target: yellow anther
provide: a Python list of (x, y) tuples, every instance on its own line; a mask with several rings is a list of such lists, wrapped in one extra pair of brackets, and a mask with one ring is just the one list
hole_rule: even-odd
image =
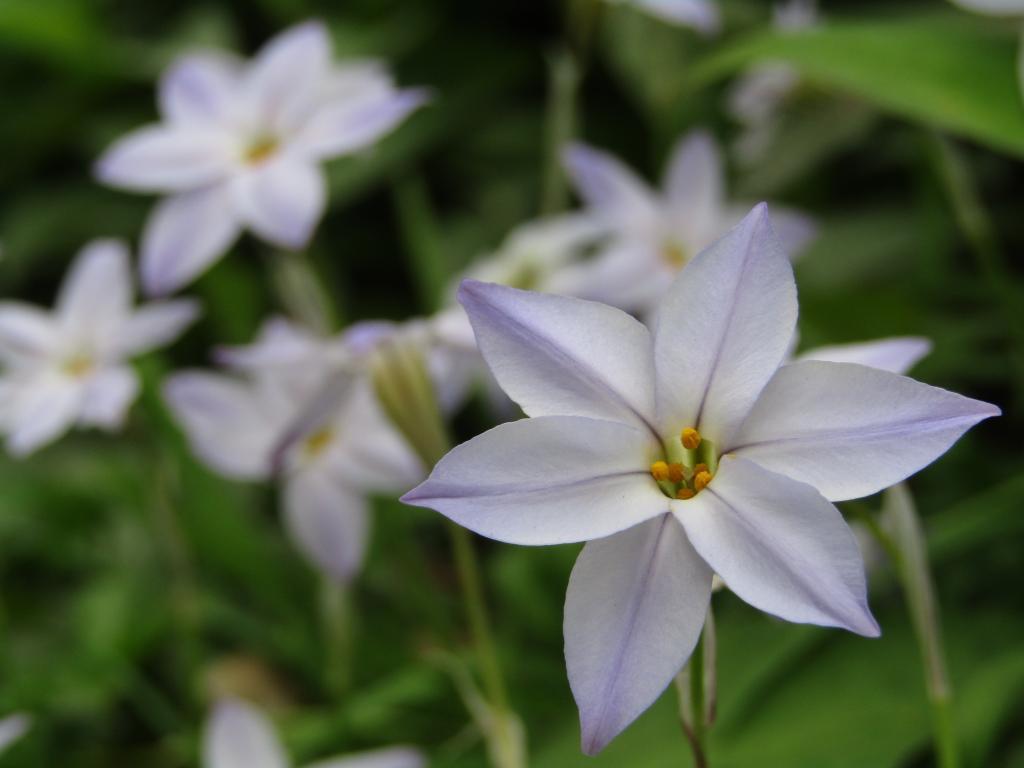
[(667, 242), (662, 249), (662, 256), (665, 262), (673, 269), (680, 269), (687, 263), (688, 257), (686, 249), (676, 242)]
[(702, 472), (708, 472), (708, 465), (704, 463), (698, 463), (694, 469), (694, 474), (698, 474)]
[(683, 487), (678, 490), (676, 494), (676, 498), (682, 500), (687, 500), (693, 498), (697, 493), (692, 489), (687, 487)]
[(265, 136), (257, 139), (248, 146), (245, 152), (245, 161), (252, 165), (257, 165), (266, 160), (275, 153), (279, 147), (279, 143), (277, 139), (269, 136)]
[(712, 478), (711, 472), (706, 471), (697, 473), (694, 477), (694, 487), (697, 492), (702, 490), (711, 482)]
[(679, 463), (673, 463), (668, 466), (668, 479), (673, 483), (678, 483), (682, 482), (684, 475), (683, 465)]
[(670, 469), (668, 464), (663, 461), (657, 461), (651, 464), (650, 470), (651, 474), (656, 481), (665, 481), (669, 479), (670, 475)]
[(334, 438), (334, 434), (332, 430), (326, 427), (315, 431), (308, 436), (304, 441), (304, 448), (307, 455), (314, 456), (318, 455), (324, 451), (330, 444)]
[(689, 450), (695, 450), (700, 446), (702, 439), (700, 434), (696, 429), (689, 427), (682, 429), (681, 436), (681, 440), (683, 447)]
[(75, 378), (82, 378), (91, 373), (94, 367), (94, 363), (88, 356), (82, 355), (78, 355), (65, 361), (61, 367), (64, 373)]

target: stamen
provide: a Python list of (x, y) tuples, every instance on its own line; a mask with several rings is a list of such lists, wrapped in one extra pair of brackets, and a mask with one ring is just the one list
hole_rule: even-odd
[(61, 367), (64, 373), (74, 378), (81, 378), (86, 376), (93, 370), (94, 364), (91, 358), (85, 355), (77, 355), (66, 360)]
[(694, 489), (698, 492), (704, 489), (712, 480), (712, 475), (706, 471), (697, 473), (694, 477)]
[(683, 487), (678, 490), (676, 494), (676, 498), (682, 500), (687, 500), (693, 498), (697, 493), (692, 489), (687, 487)]
[(651, 464), (650, 470), (651, 474), (655, 480), (659, 482), (669, 480), (670, 476), (670, 469), (668, 464), (663, 461), (657, 461)]
[(668, 465), (668, 479), (673, 483), (677, 484), (683, 481), (684, 475), (684, 469), (682, 463), (673, 463)]
[(330, 444), (334, 438), (334, 433), (330, 428), (324, 427), (310, 434), (305, 440), (303, 444), (306, 454), (310, 456), (315, 456), (323, 452)]
[(688, 255), (686, 249), (676, 242), (667, 242), (662, 249), (662, 256), (665, 262), (673, 269), (677, 270), (683, 267), (688, 260)]
[(682, 430), (681, 435), (682, 446), (688, 450), (695, 450), (700, 446), (702, 439), (700, 433), (695, 429), (691, 427), (687, 427)]
[(247, 163), (251, 165), (258, 165), (266, 160), (277, 151), (279, 144), (278, 139), (268, 136), (264, 136), (258, 138), (251, 143), (246, 150), (244, 156)]
[(702, 472), (708, 472), (709, 470), (708, 465), (704, 463), (698, 463), (694, 468), (694, 474), (698, 474)]

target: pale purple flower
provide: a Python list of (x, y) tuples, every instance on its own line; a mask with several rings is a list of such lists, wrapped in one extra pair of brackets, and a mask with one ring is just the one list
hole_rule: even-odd
[[(202, 768), (289, 768), (291, 763), (271, 724), (263, 714), (253, 707), (239, 700), (228, 699), (221, 702), (214, 709), (207, 724), (202, 750)], [(309, 765), (305, 768), (425, 768), (426, 762), (421, 752), (411, 747), (398, 746), (331, 758)]]
[(16, 713), (0, 719), (0, 753), (4, 752), (14, 743), (23, 737), (30, 727), (32, 721), (29, 715), (22, 713)]
[(97, 240), (86, 246), (76, 258), (64, 280), (53, 312), (13, 301), (0, 302), (0, 363), (4, 369), (0, 379), (0, 428), (6, 434), (8, 452), (21, 457), (60, 437), (73, 426), (96, 427), (109, 431), (118, 430), (139, 389), (139, 379), (129, 363), (130, 358), (172, 342), (198, 315), (198, 304), (189, 300), (153, 302), (137, 307), (133, 306), (132, 272), (127, 247), (119, 241)]
[(499, 382), (531, 418), (498, 426), (448, 453), (424, 483), (403, 497), (408, 503), (432, 508), (482, 535), (511, 543), (542, 545), (587, 541), (570, 579), (565, 610), (565, 646), (569, 680), (580, 710), (584, 752), (596, 753), (654, 701), (690, 656), (704, 622), (714, 572), (749, 604), (789, 621), (840, 627), (871, 637), (880, 631), (868, 608), (863, 568), (854, 538), (832, 502), (873, 494), (930, 464), (972, 425), (999, 412), (997, 407), (863, 365), (808, 360), (785, 364), (798, 312), (792, 267), (771, 232), (765, 205), (760, 205), (735, 228), (689, 263), (661, 301), (651, 330), (619, 310), (598, 303), (467, 281), (460, 292), (483, 354)]
[(386, 69), (378, 62), (363, 60), (334, 65), (328, 29), (320, 22), (308, 22), (289, 29), (267, 43), (250, 63), (219, 53), (190, 54), (173, 63), (159, 84), (160, 123), (144, 127), (117, 141), (101, 158), (95, 171), (102, 182), (128, 190), (167, 195), (151, 214), (143, 236), (141, 270), (144, 289), (156, 295), (173, 291), (192, 281), (230, 248), (243, 229), (283, 249), (304, 248), (325, 208), (326, 186), (320, 166), (324, 160), (366, 149), (401, 122), (427, 99), (424, 91), (397, 89)]
[(423, 477), (422, 465), (380, 409), (367, 377), (350, 363), (360, 354), (340, 339), (323, 339), (280, 318), (266, 322), (255, 344), (223, 349), (218, 354), (220, 361), (235, 369), (233, 375), (190, 370), (173, 375), (163, 390), (173, 413), (182, 425), (195, 453), (209, 466), (226, 477), (255, 481), (279, 479), (284, 523), (296, 546), (312, 564), (335, 581), (348, 581), (361, 569), (370, 530), (368, 495), (401, 493)]
[(720, 12), (716, 0), (609, 0), (613, 2), (628, 3), (647, 14), (674, 25), (689, 27), (705, 34), (712, 34), (719, 31), (721, 24)]
[[(730, 203), (726, 198), (724, 170), (718, 148), (711, 134), (697, 130), (679, 139), (671, 154), (661, 192), (652, 189), (630, 169), (613, 156), (581, 144), (570, 145), (563, 155), (565, 166), (590, 215), (608, 228), (612, 236), (593, 261), (576, 267), (581, 272), (574, 284), (579, 295), (631, 311), (644, 311), (665, 292), (674, 276), (689, 260), (736, 224), (750, 207)], [(784, 248), (790, 253), (798, 253), (814, 234), (814, 226), (808, 215), (776, 207), (774, 217)]]

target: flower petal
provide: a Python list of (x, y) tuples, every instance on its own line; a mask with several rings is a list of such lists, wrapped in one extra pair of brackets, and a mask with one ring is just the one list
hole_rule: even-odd
[(752, 462), (727, 456), (723, 459), (711, 484), (690, 501), (673, 501), (673, 510), (697, 552), (739, 597), (755, 607), (789, 621), (839, 627), (873, 638), (880, 633), (867, 605), (865, 572), (855, 537), (836, 508), (810, 486), (763, 469)]
[(98, 338), (107, 338), (117, 331), (130, 309), (132, 298), (130, 258), (126, 244), (116, 240), (94, 240), (79, 252), (64, 279), (56, 303), (56, 312), (65, 331), (73, 331), (77, 336), (90, 328)]
[(325, 761), (319, 761), (305, 768), (426, 768), (427, 763), (425, 758), (421, 752), (411, 747), (392, 747), (358, 753), (339, 758), (329, 759)]
[(362, 495), (330, 475), (319, 467), (299, 471), (287, 480), (284, 493), (285, 520), (289, 532), (298, 547), (309, 561), (329, 577), (341, 582), (347, 582), (360, 570), (365, 554), (369, 527), (367, 504)]
[(675, 273), (651, 242), (641, 239), (623, 238), (609, 244), (592, 258), (565, 266), (554, 275), (545, 288), (549, 292), (570, 295), (607, 304), (629, 312), (646, 310), (670, 288)]
[(964, 9), (980, 13), (1001, 16), (1009, 16), (1024, 15), (1024, 0), (952, 0), (953, 3), (960, 6)]
[(903, 375), (931, 351), (932, 345), (929, 339), (921, 337), (895, 337), (875, 341), (818, 347), (804, 352), (797, 356), (797, 360), (815, 360), (829, 362), (854, 363)]
[(717, 6), (709, 0), (635, 0), (636, 4), (652, 15), (670, 23), (690, 27), (706, 34), (710, 34), (718, 31), (721, 24), (720, 16)]
[(226, 186), (217, 185), (168, 198), (157, 205), (147, 221), (143, 237), (140, 269), (143, 287), (148, 295), (164, 295), (182, 287), (196, 278), (227, 251), (238, 236), (241, 227)]
[(326, 200), (326, 184), (320, 169), (312, 163), (293, 157), (282, 155), (239, 177), (233, 182), (233, 196), (241, 220), (260, 237), (276, 245), (295, 250), (303, 248), (308, 242), (316, 225), (322, 216)]
[(22, 713), (5, 716), (0, 722), (0, 752), (4, 751), (12, 744), (21, 738), (29, 729), (32, 723), (32, 719), (29, 715)]
[(636, 225), (638, 221), (651, 221), (657, 217), (657, 208), (653, 192), (632, 170), (612, 155), (580, 143), (574, 143), (567, 146), (562, 155), (563, 164), (578, 194), (588, 207), (597, 209), (600, 214), (612, 220), (620, 226)]
[(685, 427), (693, 427), (720, 446), (727, 442), (785, 356), (794, 330), (797, 312), (796, 289), (792, 269), (771, 231), (766, 205), (760, 204), (730, 232), (686, 265), (658, 308), (655, 336), (655, 363), (657, 374), (658, 422), (674, 433)]
[(325, 85), (330, 71), (331, 57), (331, 43), (329, 33), (325, 25), (318, 21), (308, 21), (284, 31), (265, 44), (254, 60), (246, 76), (244, 88), (257, 120), (274, 131), (289, 132), (307, 118)]
[(217, 705), (207, 725), (203, 746), (203, 768), (288, 768), (288, 760), (278, 739), (266, 717), (250, 705), (237, 700), (226, 700)]
[(624, 424), (577, 417), (548, 416), (503, 424), (451, 450), (436, 466), (428, 479), (401, 499), (408, 504), (435, 509), (456, 522), (484, 536), (511, 543), (536, 545), (575, 542), (611, 535), (666, 511), (668, 502), (649, 474), (651, 439), (648, 433)]
[(118, 347), (126, 356), (146, 352), (165, 345), (175, 340), (190, 325), (197, 319), (200, 313), (199, 302), (189, 299), (152, 302), (137, 309), (128, 319), (121, 330)]
[(193, 451), (206, 463), (217, 471), (229, 477), (244, 479), (263, 479), (269, 474), (272, 452), (283, 428), (285, 415), (273, 412), (252, 386), (226, 376), (195, 371), (174, 374), (163, 386), (164, 396), (171, 410), (184, 429)]
[(158, 97), (161, 113), (164, 119), (175, 123), (197, 125), (219, 123), (228, 119), (240, 88), (240, 62), (232, 56), (217, 52), (206, 52), (186, 55), (173, 62), (160, 79)]
[(689, 658), (701, 633), (711, 593), (712, 572), (694, 550), (679, 523), (670, 515), (663, 515), (609, 537), (587, 543), (576, 562), (569, 582), (564, 613), (565, 654), (569, 681), (580, 712), (583, 753), (596, 754), (655, 701)]
[(608, 306), (583, 300), (517, 290), (508, 287), (465, 280), (459, 290), (459, 299), (470, 318), (480, 350), (505, 392), (530, 415), (572, 415), (605, 418), (643, 426), (652, 430), (653, 391), (650, 335), (645, 327), (627, 314)]
[(79, 383), (67, 377), (44, 374), (26, 382), (17, 390), (15, 403), (7, 418), (7, 449), (10, 454), (17, 457), (23, 457), (56, 440), (72, 427), (77, 417), (82, 399), (82, 388)]
[(127, 366), (111, 366), (95, 373), (88, 379), (83, 393), (78, 420), (83, 426), (93, 426), (112, 431), (120, 428), (127, 412), (139, 393), (139, 380), (133, 369)]
[(785, 365), (771, 380), (727, 450), (770, 469), (814, 486), (828, 499), (837, 501), (870, 495), (908, 477), (937, 459), (973, 424), (1001, 413), (997, 407), (882, 370), (853, 364), (810, 361)]
[(118, 140), (103, 155), (96, 165), (96, 176), (104, 184), (134, 191), (158, 193), (185, 191), (213, 183), (225, 177), (236, 164), (237, 152), (228, 134), (211, 128), (155, 125), (139, 129)]
[(667, 168), (664, 189), (670, 205), (678, 216), (703, 221), (721, 218), (725, 197), (722, 161), (716, 141), (708, 131), (696, 130), (682, 137), (673, 149)]
[(334, 101), (317, 110), (296, 140), (298, 148), (316, 158), (327, 158), (356, 152), (369, 146), (393, 130), (414, 111), (423, 105), (429, 98), (428, 92), (421, 89), (394, 90), (380, 95), (372, 100), (361, 100), (355, 103), (347, 100)]
[(58, 338), (58, 332), (51, 316), (41, 309), (25, 304), (7, 301), (0, 303), (0, 360), (12, 365), (45, 355), (55, 344)]

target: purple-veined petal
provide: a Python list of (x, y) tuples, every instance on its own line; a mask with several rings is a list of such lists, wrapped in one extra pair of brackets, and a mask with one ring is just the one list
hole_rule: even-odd
[(487, 537), (511, 543), (537, 545), (577, 542), (611, 535), (666, 511), (668, 501), (650, 476), (652, 441), (649, 433), (625, 424), (578, 417), (546, 416), (502, 424), (453, 449), (435, 467), (429, 478), (402, 498), (406, 503), (435, 509), (461, 525)]
[(287, 528), (296, 545), (311, 563), (329, 577), (340, 582), (347, 582), (360, 570), (365, 555), (369, 525), (367, 503), (362, 495), (325, 471), (321, 465), (300, 470), (286, 480), (284, 494), (285, 517)]
[(32, 719), (29, 715), (22, 713), (17, 713), (4, 717), (0, 722), (0, 752), (2, 752), (23, 736), (29, 729), (32, 723)]
[(200, 313), (199, 302), (189, 299), (158, 301), (144, 305), (131, 314), (120, 331), (118, 349), (126, 355), (133, 355), (149, 351), (165, 345), (177, 339), (198, 317)]
[(78, 420), (82, 426), (93, 426), (112, 431), (120, 428), (129, 408), (139, 393), (139, 383), (137, 375), (131, 367), (119, 365), (108, 367), (96, 372), (87, 379), (82, 396)]
[(706, 34), (716, 33), (719, 29), (721, 22), (717, 5), (711, 0), (634, 0), (637, 6), (656, 17), (670, 23), (690, 27)]
[(596, 209), (595, 213), (612, 220), (618, 226), (634, 226), (639, 222), (648, 222), (657, 217), (657, 206), (652, 191), (634, 172), (614, 156), (580, 143), (567, 145), (562, 154), (563, 163), (577, 193), (588, 207)]
[(176, 60), (161, 76), (158, 91), (158, 97), (161, 114), (165, 120), (188, 125), (218, 124), (230, 119), (240, 88), (240, 62), (232, 56), (217, 52), (205, 52), (186, 55)]
[(504, 391), (530, 415), (572, 415), (611, 419), (644, 426), (652, 430), (653, 384), (650, 334), (642, 324), (620, 310), (594, 302), (512, 289), (507, 287), (465, 280), (459, 290), (459, 299), (469, 316), (481, 352)]
[(203, 744), (203, 768), (288, 768), (288, 761), (283, 749), (271, 725), (264, 715), (253, 707), (238, 700), (226, 700), (217, 704), (207, 724)]
[(237, 238), (242, 228), (226, 185), (216, 185), (169, 198), (159, 203), (148, 218), (143, 235), (140, 271), (144, 290), (150, 295), (165, 295), (182, 287), (196, 278), (225, 253)]
[(922, 337), (894, 337), (875, 341), (818, 347), (799, 354), (796, 360), (813, 360), (829, 362), (855, 363), (899, 374), (905, 374), (920, 360), (930, 352), (932, 347), (930, 340)]
[(564, 613), (565, 654), (569, 681), (580, 712), (583, 752), (589, 755), (600, 751), (657, 699), (685, 663), (700, 636), (711, 593), (712, 572), (691, 546), (681, 526), (669, 513), (585, 546), (576, 563), (569, 582)]
[(43, 357), (53, 348), (58, 338), (57, 328), (50, 314), (30, 305), (9, 301), (0, 303), (0, 360), (13, 365), (30, 359)]
[(740, 598), (757, 608), (789, 621), (840, 627), (865, 636), (877, 636), (880, 631), (868, 608), (864, 567), (855, 538), (839, 511), (812, 487), (768, 471), (751, 462), (726, 455), (710, 484), (690, 501), (672, 501), (673, 510), (697, 552)]
[(306, 119), (316, 104), (330, 72), (331, 56), (331, 43), (327, 27), (319, 21), (308, 21), (284, 31), (268, 42), (256, 56), (246, 76), (244, 86), (247, 98), (258, 122), (267, 129), (276, 132), (291, 132)]
[(808, 361), (790, 364), (780, 369), (767, 386), (734, 440), (723, 448), (770, 469), (816, 487), (829, 500), (837, 501), (867, 496), (902, 480), (939, 458), (970, 426), (1000, 413), (998, 407), (885, 371), (854, 364)]
[(115, 142), (98, 161), (96, 168), (97, 179), (108, 185), (135, 191), (156, 193), (185, 191), (213, 183), (224, 178), (236, 164), (237, 151), (229, 135), (219, 130), (208, 128), (155, 125), (140, 129)]
[(234, 202), (240, 218), (255, 234), (275, 245), (294, 250), (302, 249), (308, 242), (316, 225), (322, 216), (326, 200), (326, 184), (319, 167), (312, 163), (294, 156), (281, 155), (235, 179), (232, 186)]
[(727, 442), (785, 356), (794, 330), (797, 312), (796, 287), (790, 263), (781, 251), (769, 225), (767, 206), (760, 204), (732, 231), (687, 264), (659, 305), (654, 336), (658, 421), (676, 435), (683, 427), (693, 427), (720, 446)]
[(94, 240), (79, 252), (64, 279), (56, 303), (56, 313), (64, 330), (79, 335), (91, 328), (100, 339), (116, 332), (129, 311), (133, 297), (131, 278), (130, 258), (126, 244), (116, 240)]
[(374, 750), (316, 762), (305, 768), (426, 768), (427, 763), (425, 758), (421, 752), (415, 748), (399, 746)]
[(70, 378), (44, 372), (38, 377), (24, 383), (17, 393), (13, 411), (7, 421), (7, 449), (10, 454), (17, 457), (24, 457), (60, 437), (72, 427), (78, 415), (82, 400), (83, 388), (79, 382)]
[(664, 192), (672, 209), (679, 217), (706, 221), (719, 218), (724, 204), (724, 174), (718, 146), (710, 133), (703, 130), (696, 130), (686, 135), (676, 143), (668, 163), (664, 185)]
[(281, 414), (274, 413), (258, 395), (255, 388), (231, 377), (196, 371), (187, 371), (171, 376), (164, 385), (163, 392), (168, 405), (185, 432), (193, 451), (208, 465), (225, 476), (242, 479), (264, 479), (270, 472), (271, 455), (285, 423)]
[(327, 158), (356, 152), (369, 146), (393, 130), (414, 111), (423, 105), (429, 98), (428, 92), (421, 89), (407, 89), (381, 94), (371, 101), (363, 100), (355, 103), (345, 100), (334, 101), (318, 109), (313, 115), (296, 140), (298, 148), (316, 158)]

